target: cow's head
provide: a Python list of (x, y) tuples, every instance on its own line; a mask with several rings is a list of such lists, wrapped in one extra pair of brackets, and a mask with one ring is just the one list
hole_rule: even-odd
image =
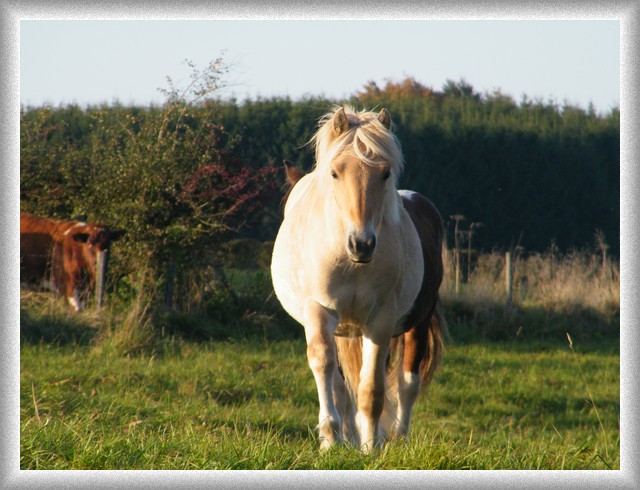
[(95, 224), (80, 224), (70, 230), (71, 239), (79, 243), (84, 243), (88, 248), (97, 252), (107, 251), (111, 242), (119, 239), (126, 233), (122, 230), (111, 230), (103, 226)]
[(70, 304), (77, 310), (82, 308), (82, 298), (95, 287), (96, 265), (98, 256), (108, 251), (111, 243), (121, 238), (125, 232), (121, 230), (111, 230), (103, 225), (79, 223), (68, 230), (66, 234), (68, 239), (65, 245), (65, 268), (72, 283), (67, 294)]
[(83, 258), (90, 269), (90, 275), (95, 275), (95, 266), (98, 254), (108, 251), (112, 241), (117, 241), (126, 233), (122, 230), (111, 230), (105, 226), (94, 224), (79, 224), (70, 230), (70, 236), (73, 241), (81, 245)]

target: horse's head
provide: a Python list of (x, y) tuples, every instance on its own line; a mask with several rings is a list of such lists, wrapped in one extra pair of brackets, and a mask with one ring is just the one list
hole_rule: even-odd
[(395, 183), (402, 164), (402, 156), (398, 141), (391, 132), (391, 118), (384, 108), (377, 114), (370, 112), (355, 113), (351, 108), (340, 108), (323, 119), (323, 124), (314, 138), (316, 143), (316, 171), (328, 182), (339, 211), (345, 233), (344, 242), (348, 256), (354, 263), (367, 263), (372, 260), (376, 246), (376, 237), (383, 219), (396, 220), (398, 215), (398, 201), (395, 189)]

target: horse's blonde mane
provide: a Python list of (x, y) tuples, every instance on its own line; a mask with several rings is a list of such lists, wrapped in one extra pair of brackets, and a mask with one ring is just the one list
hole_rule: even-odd
[(331, 121), (335, 113), (341, 107), (336, 107), (331, 111), (321, 117), (318, 124), (319, 128), (309, 142), (315, 144), (316, 168), (323, 168), (327, 165), (338, 155), (344, 152), (349, 152), (356, 156), (363, 162), (369, 165), (390, 165), (395, 181), (403, 169), (404, 162), (400, 142), (396, 136), (379, 121), (378, 114), (370, 111), (364, 111), (356, 112), (352, 106), (345, 105), (343, 107), (349, 123), (349, 128), (337, 137), (334, 136)]

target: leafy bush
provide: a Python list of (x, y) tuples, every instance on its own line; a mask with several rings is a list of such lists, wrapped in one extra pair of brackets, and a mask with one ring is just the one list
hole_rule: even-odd
[(139, 111), (125, 110), (119, 107), (95, 108), (87, 112), (89, 124), (81, 142), (73, 139), (70, 123), (56, 120), (56, 113), (48, 109), (22, 113), (21, 204), (23, 209), (47, 216), (70, 217), (77, 214), (126, 230), (126, 238), (117, 245), (120, 258), (113, 263), (118, 276), (148, 268), (159, 274), (170, 260), (183, 269), (196, 268), (212, 260), (210, 252), (213, 245), (227, 239), (263, 211), (265, 201), (276, 188), (274, 169), (268, 162), (246, 162), (233, 153), (241, 139), (239, 135), (231, 137), (224, 129), (218, 103), (207, 98), (220, 87), (225, 69), (219, 58), (201, 72), (194, 67), (191, 82), (185, 89), (176, 89), (170, 79), (166, 102), (162, 107)]

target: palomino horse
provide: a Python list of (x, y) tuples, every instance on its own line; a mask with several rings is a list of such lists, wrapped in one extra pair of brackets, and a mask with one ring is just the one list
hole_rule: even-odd
[(283, 221), (275, 241), (271, 266), (274, 289), (285, 310), (305, 328), (308, 361), (317, 385), (320, 409), (318, 430), (322, 449), (346, 439), (368, 452), (388, 436), (402, 436), (408, 433), (412, 409), (421, 387), (429, 382), (439, 362), (446, 328), (438, 311), (438, 291), (442, 278), (441, 242), (442, 238), (442, 221), (435, 207), (425, 197), (413, 192), (395, 190), (403, 162), (399, 141), (391, 131), (391, 120), (387, 111), (357, 113), (349, 106), (324, 115), (312, 140), (316, 148), (316, 166), (311, 173), (304, 175), (287, 168), (288, 179), (295, 184), (287, 197)]

